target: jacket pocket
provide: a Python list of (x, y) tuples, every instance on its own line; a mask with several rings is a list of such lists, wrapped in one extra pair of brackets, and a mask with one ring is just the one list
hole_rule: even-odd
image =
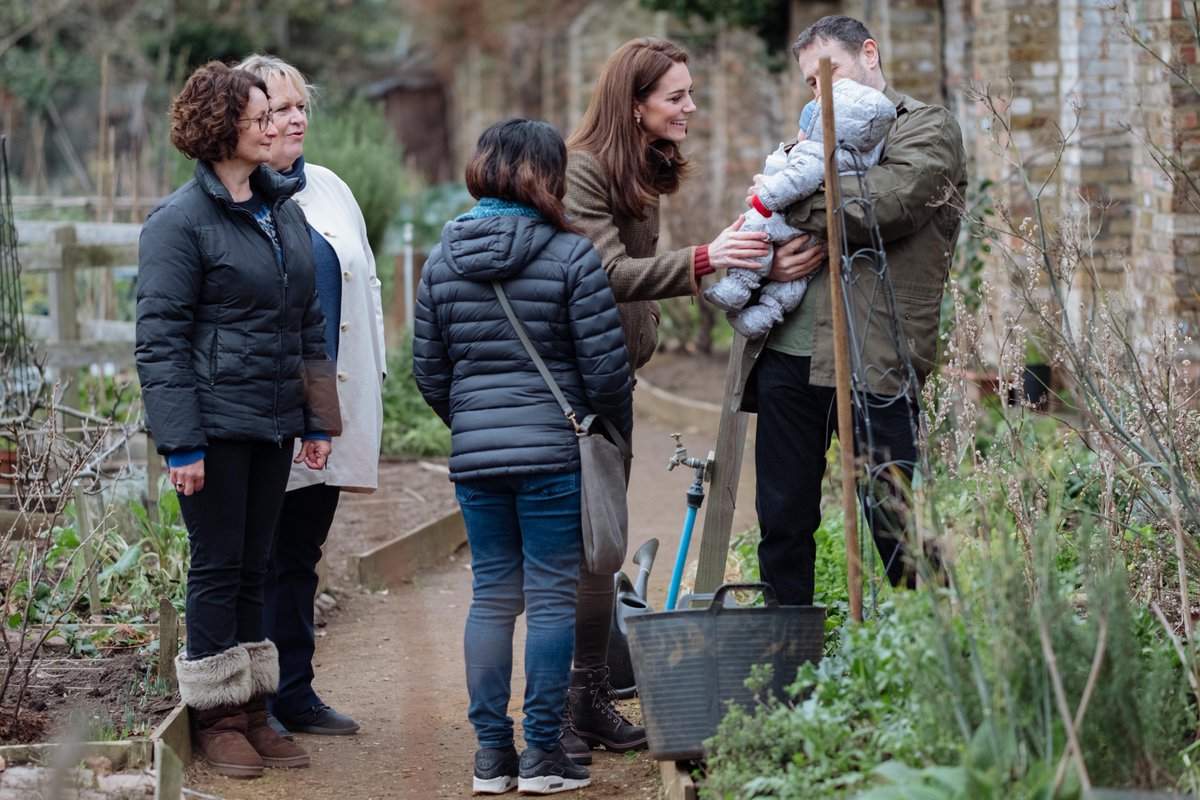
[(208, 375), (210, 386), (215, 387), (216, 383), (219, 358), (219, 343), (218, 330), (214, 328), (212, 332), (212, 337), (209, 349), (209, 358)]
[(935, 360), (940, 320), (941, 302), (941, 292), (930, 292), (919, 295), (897, 290), (896, 295), (897, 312), (900, 317), (900, 326), (913, 360), (913, 365), (919, 377), (923, 377), (929, 373)]

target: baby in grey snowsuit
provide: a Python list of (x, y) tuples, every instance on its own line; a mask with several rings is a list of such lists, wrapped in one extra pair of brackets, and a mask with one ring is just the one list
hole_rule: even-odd
[[(785, 243), (805, 232), (787, 225), (784, 213), (792, 204), (813, 194), (821, 184), (824, 176), (823, 122), (819, 103), (814, 101), (805, 108), (797, 141), (786, 154), (786, 167), (772, 169), (772, 162), (779, 154), (768, 157), (761, 188), (753, 198), (753, 207), (746, 212), (742, 231), (765, 231), (771, 244)], [(746, 305), (771, 269), (774, 250), (762, 258), (759, 269), (730, 268), (724, 277), (702, 292), (707, 300), (725, 311), (733, 328), (748, 338), (760, 337), (797, 307), (803, 297), (811, 276), (783, 282), (765, 282), (755, 305)], [(866, 168), (878, 163), (884, 137), (897, 117), (895, 107), (881, 92), (848, 79), (841, 79), (832, 88), (836, 130), (839, 144), (852, 146), (861, 156)], [(839, 150), (837, 154), (839, 173), (852, 173), (858, 168), (850, 151)], [(814, 238), (808, 246), (818, 244)]]

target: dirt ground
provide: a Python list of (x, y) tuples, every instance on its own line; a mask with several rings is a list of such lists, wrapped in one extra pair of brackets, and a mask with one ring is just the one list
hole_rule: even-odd
[[(345, 495), (331, 534), (328, 577), (339, 607), (323, 619), (316, 660), (316, 687), (326, 702), (356, 718), (363, 727), (355, 737), (297, 736), (314, 758), (310, 769), (270, 771), (256, 782), (227, 779), (194, 765), (189, 772), (187, 787), (228, 800), (324, 800), (335, 798), (438, 800), (469, 797), (475, 739), (465, 714), (467, 702), (460, 642), (470, 599), (469, 553), (464, 550), (397, 589), (371, 593), (356, 586), (346, 571), (348, 555), (366, 550), (454, 507), (453, 486), (435, 463), (402, 462), (382, 464), (382, 489), (374, 495)], [(630, 490), (631, 530), (630, 554), (649, 536), (659, 537), (662, 546), (648, 589), (652, 606), (662, 608), (684, 514), (684, 494), (692, 476), (680, 470), (668, 473), (665, 466), (674, 449), (671, 423), (639, 416), (634, 443), (635, 456)], [(658, 764), (644, 753), (619, 755), (597, 751), (591, 770), (592, 785), (566, 796), (583, 800), (655, 800), (661, 793)], [(664, 355), (644, 371), (648, 382), (716, 402), (723, 386), (725, 361)], [(522, 688), (520, 657), (524, 631), (518, 626), (512, 712), (519, 725)], [(693, 454), (704, 456), (713, 447), (714, 437), (685, 429), (683, 440)], [(739, 502), (734, 529), (741, 530), (753, 523), (753, 502)], [(743, 469), (741, 497), (752, 498), (750, 466)], [(641, 714), (637, 700), (622, 704), (631, 717)], [(699, 526), (690, 551), (693, 561), (698, 552)]]

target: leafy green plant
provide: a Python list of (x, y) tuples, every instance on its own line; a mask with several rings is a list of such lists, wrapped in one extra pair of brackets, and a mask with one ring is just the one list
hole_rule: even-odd
[(336, 173), (351, 189), (365, 219), (368, 241), (379, 259), (383, 256), (384, 236), (399, 212), (403, 200), (418, 193), (423, 185), (419, 176), (404, 167), (403, 153), (379, 106), (358, 97), (341, 106), (315, 110), (306, 140), (305, 155), (307, 161), (326, 167)]
[(409, 330), (399, 346), (389, 354), (389, 374), (383, 388), (384, 424), (382, 436), (382, 453), (386, 455), (411, 457), (426, 456), (444, 456), (450, 454), (450, 438), (449, 429), (424, 401), (415, 383), (412, 373), (412, 336)]
[[(953, 743), (944, 732), (923, 729), (921, 721), (926, 718), (913, 691), (913, 677), (936, 667), (936, 653), (925, 634), (925, 619), (912, 608), (924, 600), (917, 595), (902, 597), (898, 607), (884, 606), (880, 618), (841, 629), (841, 648), (818, 663), (805, 665), (789, 690), (790, 700), (764, 698), (751, 712), (732, 707), (714, 737), (707, 742), (709, 775), (700, 795), (705, 798), (774, 798), (788, 800), (850, 796), (864, 785), (883, 752), (920, 761), (953, 752)], [(756, 669), (747, 686), (762, 688), (765, 675)]]
[(143, 615), (158, 607), (159, 598), (165, 597), (182, 609), (190, 555), (188, 535), (180, 514), (177, 494), (164, 476), (159, 485), (156, 521), (151, 519), (145, 507), (137, 500), (129, 501), (128, 510), (136, 522), (140, 537), (128, 542), (113, 530), (107, 539), (106, 559), (99, 570), (98, 581), (105, 595), (111, 598), (119, 598), (137, 614)]

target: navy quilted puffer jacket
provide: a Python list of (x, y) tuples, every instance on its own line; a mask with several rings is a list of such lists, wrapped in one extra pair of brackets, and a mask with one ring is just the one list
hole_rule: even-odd
[(580, 469), (577, 437), (502, 310), (490, 282), (500, 280), (514, 310), (579, 419), (591, 412), (607, 416), (628, 437), (632, 430), (632, 389), (623, 334), (615, 301), (599, 259), (586, 237), (557, 230), (553, 225), (531, 216), (505, 215), (450, 221), (426, 262), (418, 292), (414, 326), (413, 373), (424, 398), (452, 430), (451, 480), (459, 481), (506, 475), (561, 473)]
[(295, 187), (264, 166), (252, 173), (251, 186), (270, 205), (285, 259), (278, 265), (272, 243), (249, 212), (235, 206), (229, 193), (206, 162), (198, 162), (194, 178), (152, 210), (140, 233), (136, 338), (136, 362), (149, 424), (158, 452), (164, 455), (203, 449), (210, 439), (277, 442), (310, 433), (338, 434), (340, 427), (333, 367), (324, 349), (324, 319), (317, 302), (312, 245), (302, 211), (288, 198)]

